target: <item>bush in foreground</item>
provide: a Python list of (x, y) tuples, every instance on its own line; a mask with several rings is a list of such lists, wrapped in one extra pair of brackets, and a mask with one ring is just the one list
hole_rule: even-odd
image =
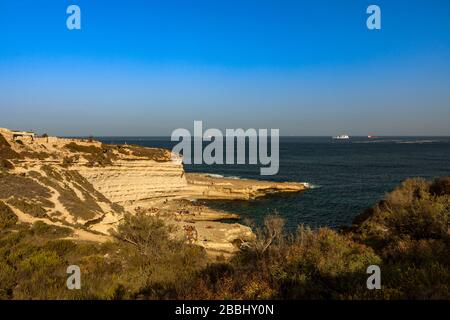
[(450, 299), (450, 177), (438, 179), (433, 184), (421, 179), (410, 179), (405, 181), (392, 192), (386, 195), (385, 199), (367, 212), (364, 219), (358, 219), (352, 231), (354, 240), (372, 247), (383, 260), (384, 287), (393, 294), (392, 298), (413, 299)]
[[(174, 228), (155, 217), (142, 214), (125, 216), (116, 233), (117, 241), (101, 244), (86, 243), (60, 239), (71, 235), (70, 230), (38, 222), (33, 225), (19, 223), (8, 206), (0, 202), (0, 299), (276, 299), (450, 299), (450, 273), (449, 206), (448, 180), (441, 179), (433, 183), (418, 179), (406, 181), (365, 214), (357, 219), (351, 230), (340, 232), (326, 228), (315, 230), (301, 226), (295, 234), (288, 235), (283, 232), (283, 220), (276, 216), (268, 217), (262, 229), (256, 231), (257, 237), (230, 260), (208, 260), (204, 250), (175, 237)], [(82, 289), (70, 291), (66, 287), (66, 267), (72, 264), (80, 265), (82, 275)], [(382, 272), (382, 290), (366, 290), (366, 269), (371, 264), (379, 265)]]

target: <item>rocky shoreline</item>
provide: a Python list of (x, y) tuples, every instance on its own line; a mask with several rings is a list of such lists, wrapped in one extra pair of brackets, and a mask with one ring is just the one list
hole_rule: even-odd
[[(177, 226), (177, 234), (188, 241), (203, 247), (212, 255), (229, 255), (239, 250), (239, 246), (255, 236), (249, 227), (236, 223), (224, 223), (220, 220), (240, 219), (235, 213), (212, 209), (194, 200), (251, 200), (277, 193), (300, 192), (307, 189), (309, 185), (302, 183), (231, 179), (213, 175), (185, 172), (180, 158), (171, 154), (169, 150), (125, 145), (107, 145), (91, 140), (45, 137), (15, 136), (13, 132), (7, 129), (0, 129), (0, 159), (2, 163), (2, 178), (7, 190), (0, 195), (0, 200), (8, 204), (17, 214), (19, 220), (25, 223), (32, 223), (39, 220), (49, 224), (66, 226), (74, 230), (74, 239), (103, 242), (112, 239), (111, 232), (123, 218), (125, 213), (135, 214), (139, 212), (160, 217), (170, 224)], [(27, 197), (22, 188), (33, 183), (38, 192)]]

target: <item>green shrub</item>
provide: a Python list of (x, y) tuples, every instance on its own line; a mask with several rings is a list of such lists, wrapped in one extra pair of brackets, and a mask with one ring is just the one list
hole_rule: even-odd
[[(202, 288), (200, 298), (212, 299), (305, 299), (344, 298), (351, 293), (360, 293), (366, 290), (366, 268), (372, 264), (380, 264), (381, 260), (370, 248), (354, 242), (349, 238), (329, 229), (313, 230), (301, 227), (295, 235), (288, 236), (277, 232), (282, 224), (279, 217), (269, 217), (265, 222), (265, 231), (261, 232), (251, 247), (237, 254), (228, 264), (209, 267), (199, 278), (198, 288)], [(198, 297), (188, 295), (189, 299)]]
[(18, 175), (0, 171), (0, 199), (7, 199), (11, 197), (16, 196), (28, 199), (50, 198), (51, 194), (49, 189), (43, 186), (32, 179), (21, 175)]
[(43, 237), (48, 238), (56, 238), (67, 237), (73, 234), (73, 230), (69, 228), (52, 225), (47, 224), (41, 221), (38, 221), (34, 222), (30, 230), (34, 235)]
[(58, 240), (60, 239), (56, 240), (49, 241), (43, 245), (43, 249), (49, 251), (55, 252), (57, 254), (62, 257), (67, 255), (76, 251), (78, 247), (76, 243), (70, 240)]
[(49, 153), (42, 151), (38, 152), (32, 151), (22, 151), (20, 154), (21, 157), (24, 158), (36, 159), (41, 160), (45, 160), (52, 157), (53, 156)]
[(76, 144), (75, 142), (71, 142), (71, 143), (65, 145), (65, 148), (74, 153), (78, 153), (79, 152), (84, 153), (97, 154), (101, 154), (102, 152), (101, 148), (91, 145), (88, 146)]
[(410, 179), (405, 181), (391, 193), (387, 194), (384, 200), (356, 220), (352, 232), (353, 238), (373, 247), (383, 260), (383, 292), (380, 298), (411, 299), (450, 299), (450, 291), (450, 196), (448, 190), (449, 178), (441, 178), (431, 184), (421, 179)]
[(47, 217), (47, 212), (43, 206), (38, 202), (36, 201), (31, 201), (21, 198), (13, 197), (12, 199), (8, 200), (8, 204), (18, 209), (24, 213), (28, 214), (34, 217), (40, 218), (44, 218)]
[(142, 214), (133, 215), (126, 215), (122, 223), (118, 228), (116, 236), (126, 242), (125, 250), (127, 257), (127, 262), (130, 268), (126, 273), (127, 277), (124, 281), (133, 293), (134, 297), (165, 299), (170, 298), (177, 298), (180, 292), (186, 288), (187, 284), (191, 282), (195, 275), (206, 262), (206, 256), (203, 249), (186, 243), (181, 239), (174, 238), (171, 234), (174, 230), (172, 226), (167, 225), (160, 219)]
[(0, 259), (0, 300), (11, 299), (12, 297), (12, 288), (14, 287), (15, 283), (15, 270), (12, 266), (8, 264), (8, 262), (1, 258)]
[(365, 213), (364, 218), (360, 217), (355, 220), (355, 226), (354, 230), (356, 235), (359, 239), (372, 246), (377, 248), (381, 248), (393, 241), (397, 241), (401, 239), (444, 239), (448, 237), (448, 230), (450, 223), (450, 207), (449, 196), (445, 194), (441, 196), (430, 193), (430, 184), (422, 179), (408, 179), (392, 192), (386, 195), (385, 199), (370, 210)]
[(7, 206), (4, 202), (0, 201), (0, 229), (3, 229), (12, 226), (16, 224), (18, 220), (18, 218), (14, 213), (9, 206)]
[(88, 160), (90, 165), (97, 165), (97, 164), (102, 166), (111, 165), (117, 157), (114, 153), (112, 149), (108, 147), (109, 148), (102, 147), (102, 148), (92, 145), (87, 146), (81, 145), (72, 142), (65, 145), (65, 148), (74, 153), (83, 153), (85, 158)]
[[(301, 226), (295, 234), (286, 234), (283, 230), (284, 221), (279, 216), (268, 216), (261, 230), (256, 231), (256, 238), (229, 260), (208, 259), (203, 249), (178, 238), (175, 227), (157, 218), (140, 213), (136, 215), (126, 214), (115, 234), (117, 241), (100, 244), (60, 239), (71, 235), (73, 230), (38, 222), (32, 224), (15, 224), (17, 217), (11, 216), (11, 209), (0, 201), (0, 218), (6, 217), (7, 227), (0, 229), (0, 299), (272, 299), (450, 299), (450, 248), (448, 210), (449, 199), (443, 182), (430, 184), (422, 180), (408, 180), (385, 197), (384, 201), (362, 214), (349, 231), (341, 232), (325, 228), (314, 230)], [(71, 291), (66, 288), (66, 267), (72, 264), (80, 266), (82, 274), (82, 289)], [(374, 264), (382, 269), (382, 290), (366, 290), (367, 267)], [(48, 180), (67, 179), (66, 172), (50, 171)], [(88, 193), (91, 192), (82, 180), (73, 175), (72, 180)]]
[(17, 264), (17, 280), (20, 284), (18, 287), (14, 288), (14, 298), (19, 299), (61, 299), (67, 290), (66, 283), (65, 285), (66, 277), (65, 270), (67, 266), (65, 261), (53, 251), (37, 250)]
[(162, 161), (160, 162), (170, 161), (171, 159), (171, 154), (169, 150), (158, 148), (148, 148), (139, 146), (131, 145), (132, 146), (127, 146), (132, 155), (145, 158), (156, 161)]

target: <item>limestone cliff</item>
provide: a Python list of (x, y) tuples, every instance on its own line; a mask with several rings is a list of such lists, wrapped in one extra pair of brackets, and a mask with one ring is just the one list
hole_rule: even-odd
[(151, 160), (141, 159), (143, 160), (121, 160), (115, 161), (113, 165), (109, 165), (102, 167), (89, 167), (81, 165), (73, 166), (76, 170), (90, 182), (102, 193), (113, 202), (124, 204), (132, 204), (139, 201), (157, 198), (170, 198), (183, 196), (187, 187), (187, 184), (181, 160), (176, 160), (164, 162), (158, 162)]
[(194, 173), (187, 173), (187, 179), (189, 187), (188, 193), (193, 197), (197, 199), (233, 200), (250, 200), (266, 196), (271, 194), (296, 192), (303, 191), (308, 188), (308, 184), (304, 183), (288, 182), (279, 182), (239, 179), (234, 179), (222, 177), (217, 177), (213, 175)]
[(181, 158), (164, 149), (151, 148), (129, 145), (107, 145), (91, 140), (58, 138), (54, 137), (39, 137), (23, 132), (14, 132), (0, 127), (0, 199), (11, 206), (21, 221), (30, 222), (41, 220), (49, 224), (64, 225), (74, 229), (77, 237), (85, 240), (104, 241), (109, 239), (110, 230), (115, 228), (126, 212), (134, 213), (139, 211), (158, 216), (178, 226), (181, 236), (185, 236), (187, 240), (219, 253), (231, 253), (238, 249), (235, 242), (244, 242), (253, 236), (251, 229), (239, 224), (224, 224), (216, 220), (237, 218), (236, 214), (209, 209), (191, 202), (196, 199), (212, 199), (247, 200), (278, 192), (297, 192), (305, 189), (307, 185), (299, 183), (278, 183), (265, 181), (222, 179), (200, 174), (185, 174)]

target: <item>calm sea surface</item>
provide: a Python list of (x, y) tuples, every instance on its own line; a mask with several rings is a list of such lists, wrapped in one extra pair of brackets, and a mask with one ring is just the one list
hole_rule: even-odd
[[(348, 141), (337, 141), (327, 137), (281, 137), (280, 142), (280, 169), (277, 176), (259, 176), (259, 166), (251, 165), (185, 165), (187, 172), (205, 172), (231, 177), (274, 180), (279, 181), (309, 182), (314, 188), (302, 193), (292, 195), (274, 196), (254, 201), (207, 201), (208, 206), (225, 209), (240, 213), (242, 218), (249, 218), (259, 223), (265, 215), (276, 212), (286, 219), (287, 228), (294, 229), (300, 224), (306, 224), (314, 227), (323, 226), (337, 227), (350, 224), (354, 217), (368, 207), (372, 205), (403, 180), (410, 177), (422, 177), (429, 179), (450, 174), (450, 137), (387, 137), (372, 139), (361, 137), (352, 138)], [(164, 137), (102, 137), (97, 139), (107, 143), (123, 144), (121, 143), (135, 144), (150, 147), (160, 147), (171, 148), (175, 143)]]

